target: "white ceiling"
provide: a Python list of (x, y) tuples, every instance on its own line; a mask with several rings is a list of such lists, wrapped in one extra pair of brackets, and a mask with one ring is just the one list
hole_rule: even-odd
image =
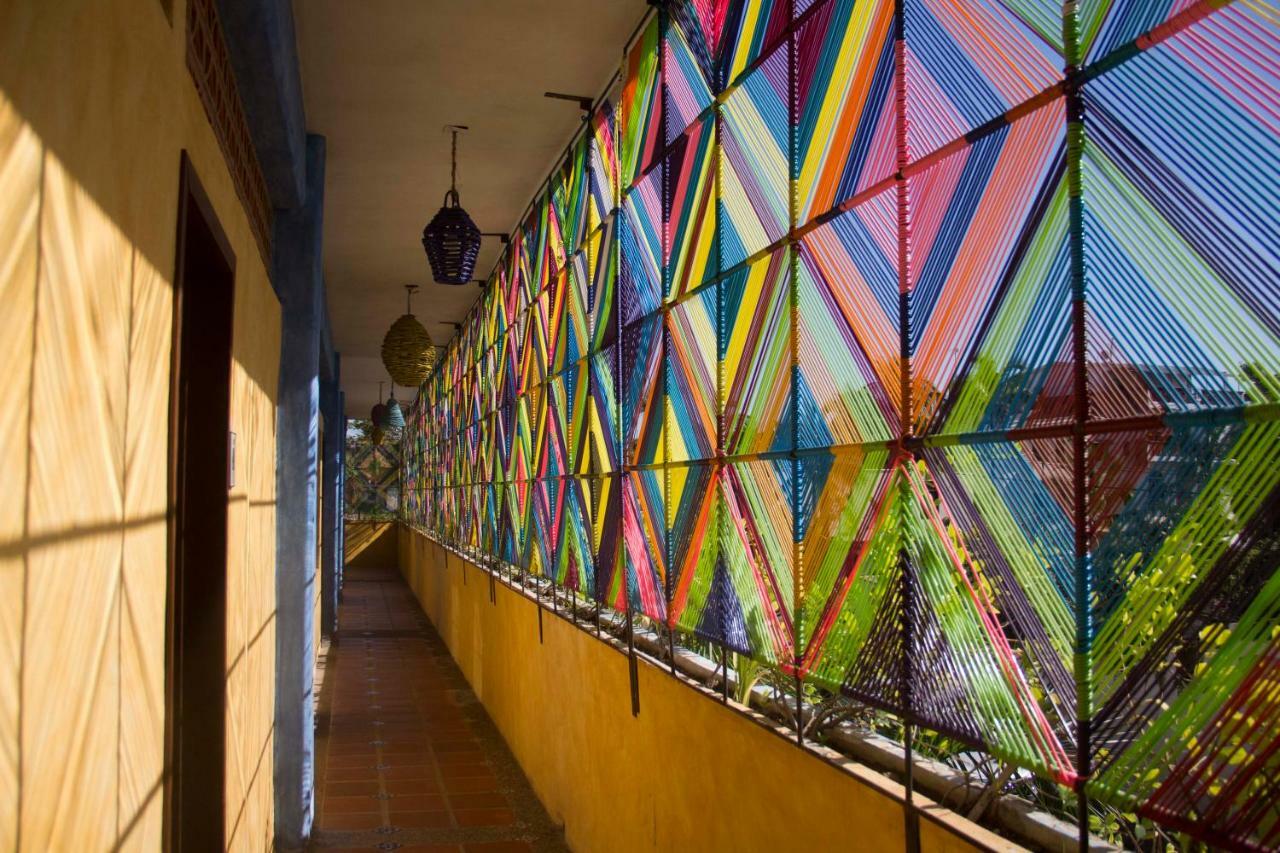
[[(405, 283), (422, 284), (412, 306), (437, 344), (445, 342), (481, 292), (477, 286), (434, 285), (421, 243), (421, 230), (439, 208), (449, 185), (449, 123), (471, 127), (459, 139), (459, 191), (462, 204), (483, 232), (510, 232), (582, 120), (576, 104), (542, 97), (546, 90), (597, 97), (619, 64), (624, 43), (646, 12), (645, 0), (293, 0), (308, 129), (327, 138), (324, 265), (335, 348), (342, 354), (342, 379), (348, 415), (365, 418), (377, 395), (377, 382), (386, 378), (378, 355), (383, 333), (404, 310)], [(485, 238), (475, 277), (486, 278), (502, 248), (497, 238)], [(413, 390), (398, 391), (400, 399), (412, 399)]]

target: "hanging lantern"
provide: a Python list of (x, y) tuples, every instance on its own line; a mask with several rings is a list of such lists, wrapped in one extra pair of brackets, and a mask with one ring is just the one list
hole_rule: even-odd
[(371, 443), (375, 446), (381, 446), (385, 437), (385, 431), (380, 427), (375, 426), (370, 434)]
[[(370, 414), (370, 419), (376, 429), (385, 429), (389, 412), (386, 405), (381, 402), (377, 402), (372, 408)], [(382, 384), (383, 383), (379, 383), (379, 389), (378, 396), (380, 401)]]
[(395, 383), (393, 382), (392, 391), (385, 404), (385, 408), (387, 413), (385, 428), (390, 431), (397, 431), (402, 430), (405, 426), (405, 422), (402, 409), (394, 394), (394, 387)]
[(446, 193), (444, 204), (424, 230), (422, 240), (432, 271), (435, 282), (444, 284), (465, 285), (471, 281), (481, 241), (481, 232), (461, 205), (456, 187), (457, 159), (457, 133), (465, 126), (452, 126), (452, 156), (451, 189)]
[(420, 386), (436, 362), (436, 352), (429, 333), (416, 319), (411, 311), (411, 296), (417, 289), (417, 285), (407, 285), (406, 313), (396, 320), (385, 335), (381, 350), (382, 361), (394, 383), (412, 388)]

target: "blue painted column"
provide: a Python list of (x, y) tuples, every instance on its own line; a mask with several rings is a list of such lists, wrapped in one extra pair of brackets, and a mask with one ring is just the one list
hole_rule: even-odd
[(348, 420), (345, 414), (345, 392), (340, 392), (341, 427), (339, 451), (338, 511), (336, 543), (337, 541), (335, 592), (335, 609), (342, 599), (343, 581), (345, 566), (345, 508), (346, 462), (347, 449), (346, 438), (348, 427)]
[(337, 585), (341, 570), (342, 553), (340, 545), (343, 516), (341, 487), (342, 449), (344, 445), (345, 425), (340, 387), (340, 356), (335, 352), (333, 360), (332, 378), (321, 383), (321, 403), (325, 427), (323, 443), (323, 493), (321, 575), (321, 631), (326, 636), (331, 636), (336, 629), (337, 601)]
[(274, 756), (276, 843), (278, 849), (301, 849), (309, 836), (314, 814), (314, 732), (313, 689), (315, 657), (313, 604), (317, 593), (317, 530), (319, 381), (322, 331), (325, 315), (321, 252), (325, 158), (325, 138), (309, 134), (306, 143), (306, 198), (301, 207), (276, 212), (272, 277), (282, 304), (282, 334), (277, 421), (276, 592), (276, 679)]

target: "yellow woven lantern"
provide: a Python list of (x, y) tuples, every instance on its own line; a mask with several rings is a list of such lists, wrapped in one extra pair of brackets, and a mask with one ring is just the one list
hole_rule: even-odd
[(406, 285), (407, 292), (406, 314), (396, 320), (385, 335), (381, 350), (382, 361), (395, 384), (416, 388), (424, 381), (434, 365), (436, 358), (435, 348), (428, 332), (410, 311), (410, 299), (417, 286)]

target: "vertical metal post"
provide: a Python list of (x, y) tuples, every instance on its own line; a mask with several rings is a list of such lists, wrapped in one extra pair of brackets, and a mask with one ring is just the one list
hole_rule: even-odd
[(919, 828), (918, 815), (914, 807), (913, 750), (913, 725), (909, 718), (904, 718), (904, 782), (905, 794), (904, 809), (906, 850), (912, 853), (919, 850)]
[(542, 600), (542, 585), (535, 576), (534, 580), (535, 584), (535, 590), (538, 618), (538, 625), (539, 643), (543, 645), (544, 641), (543, 612), (544, 607)]
[[(671, 614), (674, 584), (672, 575), (673, 553), (670, 530), (664, 539), (665, 569), (663, 583), (664, 607), (668, 630), (668, 646), (672, 676), (677, 673), (673, 622)], [(667, 360), (667, 298), (670, 291), (670, 270), (664, 261), (661, 270), (662, 307), (660, 336), (663, 349), (663, 390), (665, 419), (665, 401), (669, 393), (669, 375)], [(661, 170), (661, 210), (662, 228), (660, 256), (665, 255), (669, 240), (668, 222), (671, 197), (666, 158), (663, 157), (659, 166)], [(661, 49), (670, 23), (665, 1), (658, 0), (658, 42), (660, 46), (658, 58), (659, 79), (665, 81), (666, 51)], [(669, 455), (669, 430), (663, 429), (663, 456), (661, 474), (663, 481), (663, 515), (670, 482), (666, 465)], [(667, 89), (664, 81), (659, 92), (662, 126), (662, 146), (666, 146), (666, 132), (668, 116)]]
[[(914, 432), (914, 419), (911, 378), (911, 305), (909, 199), (905, 171), (909, 164), (906, 105), (906, 59), (905, 0), (896, 0), (894, 9), (896, 146), (897, 168), (895, 176), (898, 225), (898, 253), (900, 348), (900, 408), (899, 445), (896, 465), (909, 466), (913, 460), (909, 442)], [(906, 849), (912, 853), (919, 850), (919, 817), (914, 804), (914, 765), (913, 742), (914, 733), (912, 656), (914, 612), (914, 587), (908, 551), (905, 544), (901, 542), (898, 557), (902, 603), (902, 648), (899, 676), (899, 695), (902, 708), (904, 752), (904, 812)], [(899, 505), (913, 499), (906, 479), (910, 471), (903, 470), (899, 483)]]
[(804, 742), (803, 692), (802, 687), (802, 681), (798, 671), (794, 671), (795, 700), (795, 729), (797, 745), (803, 746)]
[(895, 182), (898, 225), (898, 282), (899, 288), (900, 400), (899, 449), (902, 454), (897, 461), (902, 462), (913, 430), (913, 408), (911, 378), (911, 298), (909, 228), (909, 201), (905, 170), (908, 165), (908, 150), (906, 104), (906, 57), (904, 0), (896, 0), (894, 14), (895, 48), (896, 164)]
[[(622, 464), (621, 423), (621, 395), (614, 391), (613, 404), (612, 446), (617, 462), (614, 482), (617, 493), (618, 509), (614, 519), (613, 531), (615, 540), (614, 569), (621, 572), (622, 596), (626, 612), (629, 649), (629, 669), (631, 677), (633, 715), (638, 714), (638, 697), (635, 672), (633, 622), (631, 594), (626, 581), (626, 565), (623, 558), (623, 519), (625, 512), (625, 486), (627, 474)], [(613, 202), (613, 238), (608, 246), (615, 270), (620, 269), (621, 260), (620, 237), (618, 230), (618, 217), (622, 202), (621, 157), (619, 152), (617, 165), (610, 177), (613, 181), (610, 194)], [(616, 285), (613, 296), (612, 322), (614, 329), (614, 341), (612, 365), (615, 386), (621, 373), (622, 326), (621, 293)], [(627, 45), (622, 50), (621, 73), (624, 80), (627, 60)], [(617, 112), (619, 141), (625, 130), (621, 112)]]
[(1092, 709), (1092, 578), (1090, 553), (1088, 484), (1089, 478), (1086, 428), (1090, 415), (1087, 354), (1085, 253), (1083, 227), (1084, 202), (1081, 163), (1085, 134), (1085, 110), (1079, 66), (1081, 57), (1079, 0), (1067, 0), (1063, 7), (1063, 34), (1066, 51), (1065, 85), (1065, 105), (1067, 126), (1066, 173), (1068, 182), (1070, 270), (1072, 293), (1072, 341), (1074, 410), (1073, 451), (1073, 508), (1075, 564), (1074, 602), (1076, 622), (1075, 677), (1077, 693), (1077, 730), (1076, 781), (1078, 846), (1082, 853), (1089, 848), (1089, 800), (1086, 786), (1092, 771), (1091, 723)]
[(638, 664), (635, 652), (633, 616), (631, 607), (628, 605), (626, 609), (626, 627), (628, 651), (628, 667), (631, 693), (632, 715), (638, 717), (640, 710), (640, 703), (638, 677)]
[[(800, 464), (798, 456), (800, 404), (799, 279), (800, 257), (796, 234), (799, 217), (799, 132), (798, 39), (794, 30), (787, 39), (788, 83), (788, 230), (788, 271), (790, 386), (789, 390), (790, 426), (790, 464), (791, 468), (790, 503), (792, 542), (792, 559), (798, 575), (793, 587), (792, 664), (796, 693), (795, 711), (797, 744), (802, 746), (804, 741), (803, 688), (803, 652), (802, 648), (804, 576), (803, 546), (798, 537), (798, 509), (800, 502)], [(788, 0), (789, 21), (796, 21), (796, 0)]]
[(899, 551), (899, 565), (902, 601), (902, 637), (903, 641), (899, 689), (903, 708), (904, 754), (904, 810), (906, 849), (911, 853), (919, 850), (919, 816), (914, 804), (914, 766), (913, 743), (914, 730), (912, 661), (914, 641), (915, 600), (913, 579), (907, 550), (903, 547)]
[(670, 669), (673, 676), (677, 673), (674, 634), (675, 629), (673, 625), (667, 624), (667, 633), (669, 657)]
[(728, 700), (729, 685), (728, 672), (728, 649), (724, 644), (720, 644), (721, 694), (722, 704), (727, 704)]

